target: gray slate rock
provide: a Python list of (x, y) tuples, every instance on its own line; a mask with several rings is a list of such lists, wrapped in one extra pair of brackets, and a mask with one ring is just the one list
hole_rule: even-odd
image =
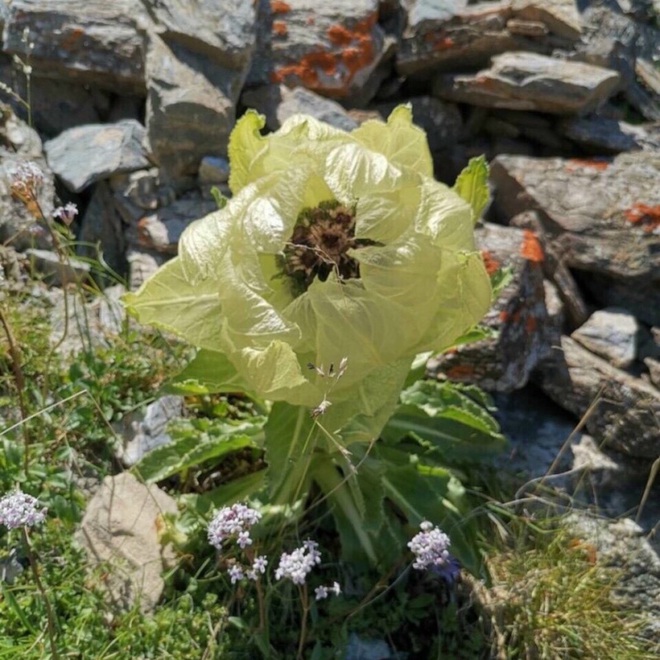
[(321, 96), (303, 87), (297, 87), (290, 89), (283, 85), (274, 84), (251, 89), (243, 93), (241, 100), (246, 107), (253, 108), (265, 115), (267, 128), (274, 131), (278, 129), (285, 120), (296, 114), (308, 114), (337, 128), (347, 131), (353, 130), (358, 124), (339, 103)]
[(660, 454), (660, 437), (658, 433), (657, 420), (660, 416), (660, 392), (640, 378), (636, 378), (614, 367), (567, 337), (562, 337), (560, 344), (539, 363), (536, 377), (543, 390), (560, 405), (580, 418), (589, 411), (586, 421), (586, 428), (598, 443), (603, 442), (608, 447), (630, 456), (654, 460)]
[(147, 157), (143, 144), (146, 133), (144, 128), (138, 121), (127, 119), (114, 124), (86, 125), (69, 129), (45, 144), (45, 153), (50, 167), (72, 192), (80, 192), (96, 181), (107, 178), (116, 173), (127, 172), (149, 167), (150, 163)]
[(202, 158), (209, 155), (226, 155), (229, 135), (235, 119), (235, 107), (247, 70), (237, 70), (224, 67), (213, 60), (178, 43), (168, 44), (155, 35), (151, 38), (147, 58), (147, 96), (146, 119), (148, 148), (161, 171), (161, 176), (175, 182), (187, 176), (196, 176)]
[(24, 30), (29, 30), (29, 42), (34, 45), (30, 55), (30, 62), (36, 74), (95, 85), (121, 93), (144, 93), (144, 31), (146, 14), (141, 4), (132, 0), (61, 0), (56, 3), (44, 3), (38, 0), (14, 0), (4, 8), (5, 25), (2, 34), (2, 51), (25, 56), (26, 48), (23, 37)]
[(487, 390), (508, 392), (524, 386), (541, 358), (549, 351), (551, 342), (556, 341), (553, 325), (549, 322), (545, 299), (542, 264), (543, 258), (542, 249), (532, 232), (487, 223), (476, 231), (477, 244), (482, 251), (487, 270), (491, 273), (504, 264), (513, 268), (513, 279), (500, 295), (482, 321), (484, 325), (497, 331), (496, 337), (461, 346), (434, 358), (429, 364), (429, 371), (436, 376), (442, 375), (454, 381), (475, 383)]
[(241, 0), (196, 0), (192, 3), (188, 0), (141, 0), (155, 23), (154, 31), (170, 43), (177, 42), (229, 69), (243, 70), (249, 65), (256, 40), (256, 14), (254, 3)]
[(641, 151), (618, 155), (614, 159), (596, 160), (547, 158), (540, 159), (517, 156), (499, 156), (492, 162), (491, 179), (495, 186), (494, 211), (504, 221), (524, 211), (537, 211), (548, 243), (552, 245), (565, 264), (571, 268), (587, 272), (583, 284), (604, 306), (623, 306), (640, 319), (651, 324), (660, 324), (660, 189), (657, 184), (660, 173), (660, 157), (657, 153)]
[(660, 126), (652, 124), (647, 127), (640, 125), (633, 125), (626, 122), (604, 117), (592, 116), (593, 117), (573, 118), (559, 124), (559, 129), (564, 135), (578, 144), (589, 149), (593, 153), (609, 154), (642, 149), (653, 151), (660, 151)]
[(121, 610), (129, 610), (137, 601), (143, 613), (153, 611), (163, 593), (164, 585), (162, 574), (166, 568), (174, 563), (175, 555), (171, 547), (161, 545), (160, 538), (164, 514), (177, 514), (177, 506), (174, 500), (156, 486), (141, 484), (130, 472), (106, 477), (100, 488), (89, 503), (76, 538), (86, 551), (90, 566), (96, 566), (102, 563), (111, 567), (108, 579), (104, 582), (110, 604)]
[(620, 75), (612, 70), (585, 64), (567, 61), (527, 52), (518, 51), (505, 53), (494, 57), (490, 68), (473, 75), (442, 75), (435, 78), (433, 84), (433, 94), (441, 98), (488, 107), (527, 110), (557, 114), (574, 114), (594, 109), (619, 89)]
[(571, 337), (593, 353), (605, 359), (614, 366), (623, 369), (630, 367), (637, 357), (637, 343), (640, 327), (635, 317), (624, 309), (616, 308), (606, 308), (593, 313), (586, 323), (572, 333)]

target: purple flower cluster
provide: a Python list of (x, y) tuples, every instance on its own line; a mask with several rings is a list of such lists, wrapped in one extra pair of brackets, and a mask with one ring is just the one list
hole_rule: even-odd
[(265, 573), (268, 562), (266, 556), (257, 556), (253, 562), (251, 568), (247, 569), (238, 563), (234, 564), (229, 568), (228, 572), (232, 585), (246, 578), (253, 581), (257, 581), (260, 575), (266, 574)]
[(38, 509), (39, 503), (37, 499), (20, 491), (16, 491), (12, 493), (4, 496), (0, 501), (0, 523), (10, 529), (14, 529), (22, 527), (32, 527), (44, 522), (46, 513), (46, 509)]
[(209, 543), (217, 549), (221, 548), (224, 541), (228, 538), (235, 537), (239, 546), (243, 549), (252, 544), (252, 540), (250, 534), (249, 529), (261, 519), (261, 513), (243, 504), (238, 503), (228, 507), (224, 507), (217, 512), (208, 527), (208, 537)]
[(289, 553), (282, 553), (279, 565), (275, 573), (276, 579), (289, 579), (295, 584), (300, 585), (304, 584), (307, 576), (314, 566), (321, 562), (321, 558), (317, 542), (310, 540), (305, 540), (302, 546)]
[(429, 521), (424, 521), (419, 525), (422, 531), (415, 535), (408, 545), (416, 558), (412, 566), (419, 570), (423, 570), (435, 567), (445, 567), (450, 561), (450, 554), (448, 550), (450, 543), (449, 537), (436, 526), (435, 528)]

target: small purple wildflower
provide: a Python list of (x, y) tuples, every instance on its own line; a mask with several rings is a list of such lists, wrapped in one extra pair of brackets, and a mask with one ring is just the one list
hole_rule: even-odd
[(217, 549), (221, 548), (223, 541), (230, 537), (237, 537), (239, 546), (244, 548), (251, 544), (252, 540), (248, 530), (261, 519), (261, 513), (243, 504), (238, 503), (228, 507), (224, 507), (217, 511), (208, 527), (208, 537), (209, 543)]
[(259, 579), (259, 575), (265, 574), (268, 561), (266, 556), (257, 556), (254, 560), (251, 568), (246, 573), (247, 578), (251, 580), (255, 581)]
[(339, 583), (335, 581), (331, 586), (320, 586), (315, 589), (315, 599), (318, 601), (327, 598), (330, 593), (334, 593), (337, 597), (341, 593), (341, 589)]
[(285, 579), (289, 579), (296, 585), (304, 585), (306, 577), (315, 565), (321, 563), (321, 558), (317, 542), (310, 540), (305, 540), (302, 547), (296, 549), (291, 553), (282, 553), (279, 565), (275, 573), (276, 580)]
[(37, 509), (39, 503), (37, 499), (20, 491), (16, 491), (12, 493), (4, 496), (0, 501), (0, 524), (5, 525), (9, 530), (23, 527), (32, 527), (44, 522), (47, 509)]
[(450, 542), (449, 537), (436, 526), (435, 528), (429, 521), (424, 521), (419, 525), (422, 531), (415, 535), (407, 545), (416, 557), (413, 567), (419, 570), (423, 570), (435, 567), (445, 567), (450, 561), (450, 555), (448, 549)]
[(59, 219), (68, 226), (70, 225), (78, 214), (78, 209), (76, 204), (69, 202), (64, 206), (60, 206), (56, 208), (53, 212), (53, 218)]
[(231, 579), (231, 583), (234, 584), (242, 580), (245, 576), (243, 568), (239, 564), (234, 564), (229, 568), (228, 573)]

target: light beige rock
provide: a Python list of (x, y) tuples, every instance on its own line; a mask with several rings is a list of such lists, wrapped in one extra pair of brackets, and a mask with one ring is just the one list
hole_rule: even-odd
[(171, 548), (161, 546), (160, 539), (164, 513), (174, 514), (178, 511), (174, 500), (154, 485), (147, 486), (141, 483), (129, 472), (112, 477), (106, 477), (98, 491), (89, 503), (79, 531), (76, 537), (86, 551), (91, 564), (108, 563), (111, 568), (106, 584), (108, 596), (114, 605), (122, 609), (128, 609), (138, 602), (143, 612), (151, 611), (160, 599), (164, 586), (162, 575), (164, 568), (174, 562), (175, 556)]

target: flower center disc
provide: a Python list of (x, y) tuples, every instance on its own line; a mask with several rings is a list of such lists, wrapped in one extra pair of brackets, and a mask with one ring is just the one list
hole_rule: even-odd
[(376, 244), (373, 240), (355, 238), (355, 219), (353, 210), (334, 200), (322, 203), (317, 207), (304, 209), (299, 216), (290, 240), (286, 245), (281, 256), (281, 272), (291, 279), (295, 295), (299, 295), (308, 289), (316, 276), (323, 283), (333, 271), (340, 281), (360, 277), (359, 263), (347, 254), (349, 250)]

